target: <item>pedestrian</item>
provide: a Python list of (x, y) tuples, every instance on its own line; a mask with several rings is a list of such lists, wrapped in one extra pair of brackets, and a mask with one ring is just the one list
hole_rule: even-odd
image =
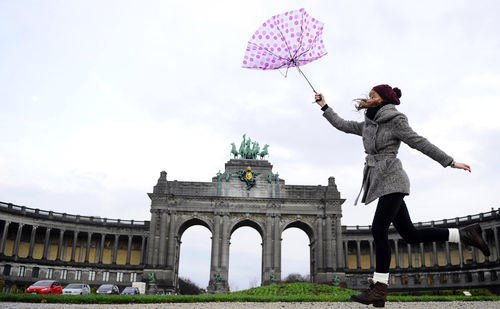
[(480, 249), (486, 257), (490, 255), (489, 249), (482, 237), (481, 227), (477, 224), (461, 228), (415, 228), (412, 222), (406, 205), (403, 198), (410, 193), (410, 181), (397, 156), (401, 141), (423, 153), (439, 163), (444, 167), (451, 167), (471, 172), (470, 166), (464, 163), (455, 162), (453, 158), (421, 136), (414, 132), (408, 123), (407, 117), (396, 109), (396, 105), (400, 105), (401, 90), (385, 84), (374, 86), (367, 99), (356, 99), (358, 110), (364, 110), (364, 121), (360, 122), (344, 120), (335, 113), (333, 109), (327, 105), (322, 94), (315, 94), (316, 102), (320, 105), (324, 116), (335, 128), (346, 133), (361, 135), (366, 155), (361, 191), (356, 199), (355, 205), (361, 195), (361, 202), (367, 204), (378, 199), (378, 203), (373, 220), (371, 231), (374, 239), (376, 258), (376, 268), (372, 278), (368, 280), (370, 284), (368, 289), (363, 293), (351, 296), (351, 300), (365, 304), (372, 304), (376, 307), (384, 307), (386, 299), (389, 277), (389, 268), (391, 257), (391, 249), (388, 239), (388, 230), (391, 223), (406, 242), (412, 244), (425, 242), (446, 241), (474, 246)]

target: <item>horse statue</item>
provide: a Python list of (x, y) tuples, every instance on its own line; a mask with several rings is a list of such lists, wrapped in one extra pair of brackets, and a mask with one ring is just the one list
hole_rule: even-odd
[(238, 158), (236, 157), (240, 154), (239, 153), (236, 149), (236, 147), (235, 143), (231, 143), (232, 147), (231, 152), (233, 154), (234, 158)]
[(262, 152), (259, 153), (260, 158), (262, 159), (267, 155), (269, 155), (268, 150), (269, 145), (267, 144), (265, 144), (263, 148)]
[(240, 156), (244, 159), (245, 158), (244, 153), (245, 153), (246, 139), (246, 134), (243, 134), (243, 139), (240, 146), (239, 151)]

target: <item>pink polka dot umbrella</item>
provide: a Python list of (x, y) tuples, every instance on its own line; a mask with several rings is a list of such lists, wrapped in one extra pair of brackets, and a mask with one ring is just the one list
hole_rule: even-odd
[(286, 68), (287, 72), (290, 67), (296, 67), (306, 80), (315, 93), (317, 92), (299, 67), (318, 59), (327, 54), (323, 41), (321, 37), (324, 24), (318, 20), (311, 17), (303, 8), (299, 10), (291, 11), (273, 16), (262, 24), (258, 30), (254, 33), (248, 43), (243, 61), (243, 68), (266, 70), (272, 70)]

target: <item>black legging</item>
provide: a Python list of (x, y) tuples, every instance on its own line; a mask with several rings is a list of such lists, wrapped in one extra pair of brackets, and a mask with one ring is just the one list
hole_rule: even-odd
[(372, 225), (372, 234), (374, 238), (376, 253), (376, 273), (388, 273), (391, 259), (391, 248), (388, 239), (388, 230), (391, 222), (402, 237), (406, 242), (411, 244), (415, 243), (439, 241), (447, 241), (449, 236), (449, 232), (447, 228), (426, 228), (416, 229), (411, 220), (405, 203), (403, 199), (405, 195), (402, 193), (392, 193), (379, 198), (377, 207)]

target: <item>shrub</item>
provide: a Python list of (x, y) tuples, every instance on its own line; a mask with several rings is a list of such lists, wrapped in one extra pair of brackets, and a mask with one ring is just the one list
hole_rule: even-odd
[(189, 279), (187, 278), (183, 278), (179, 277), (179, 293), (182, 295), (197, 295), (202, 293), (203, 291), (202, 289)]
[(291, 273), (283, 280), (281, 280), (285, 283), (305, 282), (309, 282), (309, 276), (302, 276), (301, 274), (295, 273)]

